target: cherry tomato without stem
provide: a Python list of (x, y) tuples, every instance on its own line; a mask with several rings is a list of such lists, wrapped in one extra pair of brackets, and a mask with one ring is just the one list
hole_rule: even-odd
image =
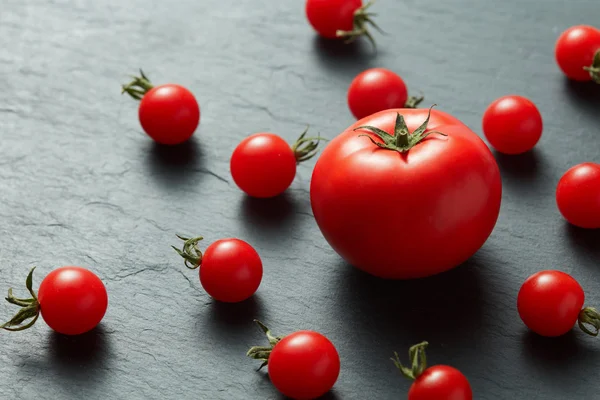
[(262, 262), (256, 250), (246, 242), (238, 239), (232, 238), (218, 240), (208, 246), (203, 255), (197, 244), (203, 237), (189, 238), (177, 236), (184, 241), (183, 250), (172, 247), (186, 260), (186, 266), (191, 269), (200, 268), (199, 275), (201, 284), (209, 295), (218, 301), (230, 303), (241, 302), (251, 297), (256, 291), (260, 285), (263, 274)]
[(310, 159), (316, 154), (318, 142), (322, 138), (306, 138), (306, 130), (292, 147), (280, 137), (271, 133), (258, 133), (245, 138), (236, 148), (231, 156), (230, 165), (231, 174), (238, 187), (251, 197), (268, 198), (276, 196), (284, 192), (291, 184), (295, 176), (297, 163)]
[(37, 295), (32, 291), (32, 269), (27, 280), (27, 287), (32, 297), (25, 302), (21, 299), (17, 299), (11, 296), (12, 291), (7, 299), (11, 303), (22, 306), (27, 318), (34, 318), (28, 325), (21, 325), (24, 321), (16, 317), (2, 327), (8, 330), (25, 330), (34, 324), (40, 314), (49, 327), (59, 333), (67, 335), (77, 335), (90, 331), (98, 325), (104, 316), (108, 305), (108, 298), (105, 286), (95, 274), (84, 268), (73, 266), (66, 266), (54, 270), (43, 279)]
[(560, 180), (557, 187), (556, 196), (557, 205), (560, 211), (566, 220), (572, 224), (581, 228), (596, 229), (600, 229), (600, 164), (594, 163), (583, 163), (573, 167), (566, 172)]
[(389, 70), (382, 68), (374, 68), (364, 71), (355, 77), (350, 86), (348, 91), (347, 98), (349, 107), (353, 115), (358, 119), (363, 118), (380, 111), (395, 108), (414, 108), (424, 99), (411, 97), (409, 100), (407, 89), (405, 84), (401, 77)]
[(483, 130), (486, 137), (490, 144), (499, 152), (512, 155), (521, 154), (530, 150), (537, 144), (542, 134), (543, 126), (542, 117), (534, 103), (521, 96), (511, 95), (502, 97), (494, 101), (486, 110), (483, 117)]
[(555, 48), (555, 54), (556, 60), (560, 68), (568, 78), (579, 81), (588, 81), (593, 79), (600, 84), (600, 30), (591, 26), (579, 25), (570, 28), (563, 32), (557, 40)]
[(145, 132), (155, 141), (160, 144), (169, 145), (181, 144), (189, 139), (194, 133), (199, 123), (200, 117), (200, 111), (199, 106), (193, 94), (185, 87), (175, 84), (166, 84), (154, 87), (141, 70), (141, 75), (128, 84), (123, 86), (123, 92), (140, 101), (138, 113), (140, 123)]
[[(545, 270), (532, 275), (523, 283), (518, 295), (517, 306), (520, 317), (527, 327), (539, 335), (550, 337), (554, 337), (563, 335), (570, 331), (577, 321), (582, 330), (591, 335), (596, 336), (600, 327), (600, 316), (593, 308), (589, 307), (582, 309), (585, 298), (584, 291), (576, 280), (566, 273), (554, 270)], [(583, 324), (591, 324), (595, 329), (591, 331)]]
[(315, 399), (327, 393), (334, 385), (339, 375), (340, 369), (340, 358), (334, 345), (324, 336), (320, 333), (308, 330), (298, 331), (284, 337), (273, 337), (268, 329), (261, 323), (256, 321), (266, 334), (269, 340), (270, 347), (254, 347), (248, 351), (248, 356), (263, 361), (263, 366), (268, 365), (268, 371), (271, 382), (281, 393), (290, 398), (302, 400)]
[[(468, 259), (483, 245), (493, 230), (499, 214), (502, 188), (498, 165), (485, 143), (459, 120), (441, 111), (432, 110), (429, 118), (427, 109), (393, 109), (374, 114), (357, 122), (335, 138), (325, 147), (314, 168), (310, 191), (312, 209), (318, 226), (331, 247), (352, 265), (378, 277), (393, 279), (406, 279), (430, 276), (454, 268)], [(412, 133), (408, 135), (399, 134), (404, 128)], [(376, 134), (381, 129), (384, 133)]]

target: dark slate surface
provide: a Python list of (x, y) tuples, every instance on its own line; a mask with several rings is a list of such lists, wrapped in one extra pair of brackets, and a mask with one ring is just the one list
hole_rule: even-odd
[[(430, 361), (458, 366), (470, 379), (477, 399), (577, 399), (597, 397), (600, 342), (577, 332), (549, 341), (528, 333), (516, 314), (515, 300), (522, 280), (539, 269), (558, 268), (571, 273), (585, 286), (588, 305), (600, 305), (600, 234), (573, 229), (562, 220), (554, 202), (554, 189), (565, 169), (582, 161), (600, 161), (599, 87), (568, 83), (554, 65), (553, 44), (560, 31), (577, 23), (598, 24), (600, 12), (596, 1), (450, 0), (441, 2), (381, 0), (376, 7), (388, 36), (378, 36), (380, 51), (375, 57), (366, 43), (345, 47), (318, 39), (306, 22), (301, 0), (213, 0), (147, 1), (3, 0), (0, 10), (0, 260), (2, 291), (10, 285), (20, 289), (29, 267), (38, 265), (36, 282), (53, 268), (70, 263), (91, 268), (103, 278), (110, 293), (109, 311), (97, 332), (74, 339), (56, 336), (42, 323), (24, 333), (0, 333), (0, 398), (175, 399), (278, 399), (278, 394), (254, 363), (243, 356), (248, 346), (264, 341), (251, 319), (258, 316), (282, 334), (306, 327), (323, 332), (337, 345), (344, 367), (330, 399), (403, 399), (410, 384), (398, 375), (388, 357), (423, 339), (430, 341)], [(344, 95), (352, 77), (366, 67), (385, 66), (401, 73), (413, 94), (426, 93), (427, 101), (461, 119), (479, 133), (482, 111), (494, 98), (514, 92), (535, 100), (545, 119), (545, 133), (535, 152), (519, 157), (498, 157), (504, 180), (503, 206), (496, 229), (484, 248), (467, 264), (451, 272), (423, 281), (387, 282), (368, 277), (345, 264), (327, 245), (311, 216), (308, 188), (313, 161), (300, 167), (295, 182), (285, 196), (271, 201), (248, 200), (234, 185), (228, 171), (229, 157), (238, 140), (255, 131), (272, 130), (292, 141), (309, 122), (314, 129), (331, 138), (353, 122)], [(233, 307), (213, 303), (201, 288), (195, 271), (188, 271), (170, 248), (176, 232), (204, 235), (208, 241), (233, 235), (251, 242), (261, 254), (265, 269), (264, 282), (253, 300)], [(195, 91), (202, 108), (201, 126), (192, 142), (180, 149), (165, 149), (154, 145), (140, 130), (135, 103), (119, 95), (119, 85), (141, 66), (156, 83), (178, 82)], [(14, 309), (1, 306), (3, 320)]]

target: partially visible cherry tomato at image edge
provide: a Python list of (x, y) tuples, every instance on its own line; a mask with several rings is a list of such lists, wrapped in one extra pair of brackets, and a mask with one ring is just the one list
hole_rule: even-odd
[(30, 272), (27, 279), (26, 285), (31, 297), (30, 299), (17, 299), (10, 296), (6, 299), (10, 302), (12, 298), (20, 305), (30, 322), (26, 324), (17, 317), (0, 327), (7, 330), (23, 330), (32, 326), (40, 315), (49, 327), (59, 333), (67, 335), (78, 335), (90, 331), (98, 325), (106, 313), (108, 302), (107, 291), (102, 281), (92, 272), (84, 268), (73, 266), (66, 266), (54, 270), (45, 277), (40, 286), (37, 295), (32, 288), (32, 279), (34, 268)]
[(595, 229), (600, 229), (600, 164), (594, 163), (582, 163), (571, 168), (564, 174), (557, 185), (556, 196), (556, 202), (561, 213), (568, 222), (580, 228)]
[(200, 110), (197, 100), (189, 90), (182, 86), (175, 84), (166, 84), (158, 86), (153, 86), (145, 75), (140, 70), (141, 77), (134, 77), (133, 81), (123, 87), (123, 93), (127, 93), (136, 100), (140, 100), (138, 114), (140, 123), (145, 132), (157, 143), (165, 145), (176, 145), (187, 141), (194, 133), (199, 123), (200, 117)]
[(600, 84), (600, 30), (594, 27), (585, 25), (578, 25), (569, 28), (562, 33), (557, 40), (555, 48), (555, 58), (560, 68), (567, 77), (573, 80), (580, 81), (588, 81), (593, 80)]
[(218, 301), (229, 303), (241, 302), (251, 297), (257, 290), (260, 285), (263, 274), (263, 268), (261, 258), (254, 248), (246, 242), (235, 238), (230, 238), (218, 240), (209, 245), (203, 253), (197, 246), (202, 237), (190, 238), (178, 236), (184, 243), (181, 250), (173, 246), (177, 253), (185, 259), (185, 264), (191, 269), (199, 268), (199, 277), (201, 285), (211, 297)]
[(524, 97), (515, 95), (508, 95), (500, 98), (491, 103), (485, 111), (483, 117), (483, 130), (484, 134), (491, 146), (501, 153), (512, 155), (522, 154), (530, 150), (537, 144), (541, 137), (543, 128), (543, 123), (541, 114), (533, 102)]

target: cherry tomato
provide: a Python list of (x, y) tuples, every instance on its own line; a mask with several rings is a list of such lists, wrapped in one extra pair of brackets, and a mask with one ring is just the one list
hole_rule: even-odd
[(140, 122), (145, 132), (158, 143), (166, 145), (175, 145), (187, 141), (194, 133), (199, 123), (200, 117), (200, 111), (199, 106), (193, 94), (185, 87), (175, 84), (167, 84), (153, 87), (147, 77), (141, 72), (141, 77), (135, 77), (134, 81), (123, 87), (123, 92), (131, 95), (134, 99), (141, 100), (138, 112)]
[(182, 250), (173, 247), (185, 260), (187, 266), (191, 269), (200, 268), (199, 276), (201, 284), (209, 295), (218, 301), (230, 303), (241, 302), (251, 297), (256, 291), (261, 283), (263, 272), (262, 262), (256, 250), (246, 242), (238, 239), (232, 238), (218, 240), (208, 246), (203, 255), (197, 244), (203, 237), (189, 238), (177, 236), (185, 242)]
[(534, 103), (524, 97), (513, 95), (502, 97), (494, 101), (486, 110), (483, 117), (483, 130), (486, 137), (490, 144), (499, 152), (512, 155), (520, 154), (531, 150), (538, 142), (542, 134), (543, 124), (541, 115)]
[(8, 323), (1, 327), (7, 330), (25, 330), (34, 324), (40, 314), (49, 327), (59, 333), (67, 335), (78, 335), (89, 331), (96, 327), (104, 316), (107, 309), (108, 301), (106, 289), (101, 280), (92, 272), (84, 268), (73, 266), (65, 266), (57, 269), (48, 274), (42, 282), (37, 295), (32, 291), (32, 276), (34, 269), (32, 269), (27, 279), (26, 285), (32, 297), (28, 299), (15, 299), (10, 291), (7, 300), (12, 303), (23, 307), (22, 312), (25, 319), (34, 318), (26, 325), (21, 325), (24, 321), (18, 314)]
[(292, 147), (280, 137), (271, 133), (258, 133), (245, 138), (236, 148), (231, 157), (230, 168), (233, 179), (240, 189), (250, 196), (260, 198), (268, 198), (276, 196), (284, 192), (291, 185), (296, 173), (296, 164), (311, 158), (316, 154), (318, 142), (322, 138), (306, 138), (306, 130)]
[(404, 376), (414, 381), (409, 390), (408, 396), (408, 400), (472, 400), (472, 390), (469, 382), (465, 376), (457, 369), (446, 365), (438, 365), (427, 368), (425, 349), (429, 343), (423, 342), (417, 345), (412, 346), (409, 352), (409, 356), (411, 361), (411, 368), (404, 367), (400, 361), (397, 352), (392, 360), (396, 366)]
[(401, 77), (389, 70), (382, 68), (374, 68), (364, 71), (354, 78), (349, 88), (347, 97), (349, 107), (353, 115), (358, 119), (366, 117), (377, 112), (393, 108), (414, 108), (423, 98), (411, 98), (409, 99), (406, 86)]
[(269, 376), (272, 383), (281, 393), (290, 398), (302, 400), (315, 399), (327, 393), (334, 385), (339, 375), (340, 369), (340, 359), (336, 349), (329, 339), (317, 332), (306, 330), (295, 332), (282, 338), (272, 336), (269, 330), (261, 323), (257, 321), (269, 339), (270, 347), (254, 347), (248, 352), (248, 356), (263, 361), (263, 366), (268, 365)]
[(579, 25), (568, 29), (561, 34), (556, 42), (555, 53), (556, 60), (560, 68), (568, 78), (579, 81), (585, 81), (594, 80), (600, 83), (600, 30), (591, 26)]
[(328, 38), (346, 38), (350, 42), (363, 35), (365, 35), (374, 45), (374, 41), (367, 27), (367, 23), (380, 30), (371, 18), (374, 14), (368, 13), (368, 8), (372, 5), (372, 1), (367, 2), (364, 6), (362, 0), (307, 0), (305, 9), (308, 20), (317, 33), (323, 37)]
[(453, 268), (470, 258), (486, 241), (493, 229), (499, 214), (502, 188), (498, 165), (488, 148), (478, 136), (456, 118), (440, 111), (432, 110), (430, 118), (427, 109), (393, 109), (374, 114), (357, 122), (331, 141), (323, 151), (313, 171), (310, 193), (312, 209), (319, 228), (333, 249), (351, 264), (373, 275), (384, 278), (405, 279), (430, 276)]
[(600, 164), (594, 163), (583, 163), (573, 167), (567, 171), (559, 181), (556, 193), (556, 199), (558, 207), (564, 218), (572, 224), (581, 228), (596, 229), (600, 229)]

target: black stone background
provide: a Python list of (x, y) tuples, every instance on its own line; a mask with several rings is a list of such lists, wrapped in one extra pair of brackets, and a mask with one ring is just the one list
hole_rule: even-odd
[[(522, 280), (540, 269), (557, 268), (570, 273), (584, 285), (588, 305), (600, 305), (600, 234), (568, 227), (555, 206), (554, 189), (562, 173), (579, 162), (600, 160), (599, 86), (567, 82), (554, 63), (553, 45), (560, 32), (573, 24), (599, 24), (600, 8), (596, 0), (448, 0), (442, 1), (380, 0), (373, 9), (388, 36), (377, 35), (380, 51), (376, 56), (366, 42), (347, 47), (319, 39), (306, 22), (302, 0), (103, 0), (2, 0), (0, 7), (0, 266), (2, 291), (13, 285), (21, 294), (28, 269), (37, 264), (35, 283), (57, 266), (73, 264), (88, 267), (103, 277), (109, 292), (109, 310), (98, 330), (78, 338), (56, 336), (42, 322), (26, 333), (0, 333), (0, 399), (276, 399), (280, 397), (244, 350), (265, 340), (251, 320), (258, 316), (280, 334), (308, 328), (323, 332), (337, 345), (344, 368), (329, 399), (404, 399), (410, 383), (399, 375), (388, 358), (395, 349), (404, 354), (410, 344), (427, 339), (430, 363), (448, 363), (462, 370), (470, 379), (476, 399), (593, 399), (599, 391), (600, 342), (577, 331), (552, 341), (530, 334), (520, 321), (514, 304)], [(249, 133), (275, 131), (291, 141), (310, 123), (313, 131), (332, 138), (353, 122), (346, 104), (346, 89), (354, 75), (376, 65), (393, 69), (405, 79), (412, 94), (425, 93), (427, 106), (434, 102), (479, 132), (484, 107), (499, 96), (517, 92), (537, 103), (546, 123), (543, 137), (534, 152), (514, 158), (496, 154), (504, 182), (503, 206), (496, 229), (484, 247), (465, 265), (429, 280), (398, 282), (376, 280), (345, 264), (327, 245), (311, 216), (309, 183), (314, 160), (299, 167), (296, 180), (284, 196), (270, 201), (249, 200), (236, 188), (229, 174), (229, 157), (236, 144)], [(230, 235), (249, 241), (261, 254), (266, 275), (254, 299), (236, 306), (217, 305), (202, 291), (196, 272), (187, 270), (171, 248), (177, 233), (205, 235), (206, 243)], [(140, 130), (135, 103), (120, 94), (120, 85), (141, 66), (155, 83), (177, 82), (191, 88), (201, 104), (201, 123), (193, 141), (178, 149), (155, 146)], [(398, 250), (410, 247), (409, 237), (398, 239)], [(1, 306), (3, 320), (14, 310)]]

